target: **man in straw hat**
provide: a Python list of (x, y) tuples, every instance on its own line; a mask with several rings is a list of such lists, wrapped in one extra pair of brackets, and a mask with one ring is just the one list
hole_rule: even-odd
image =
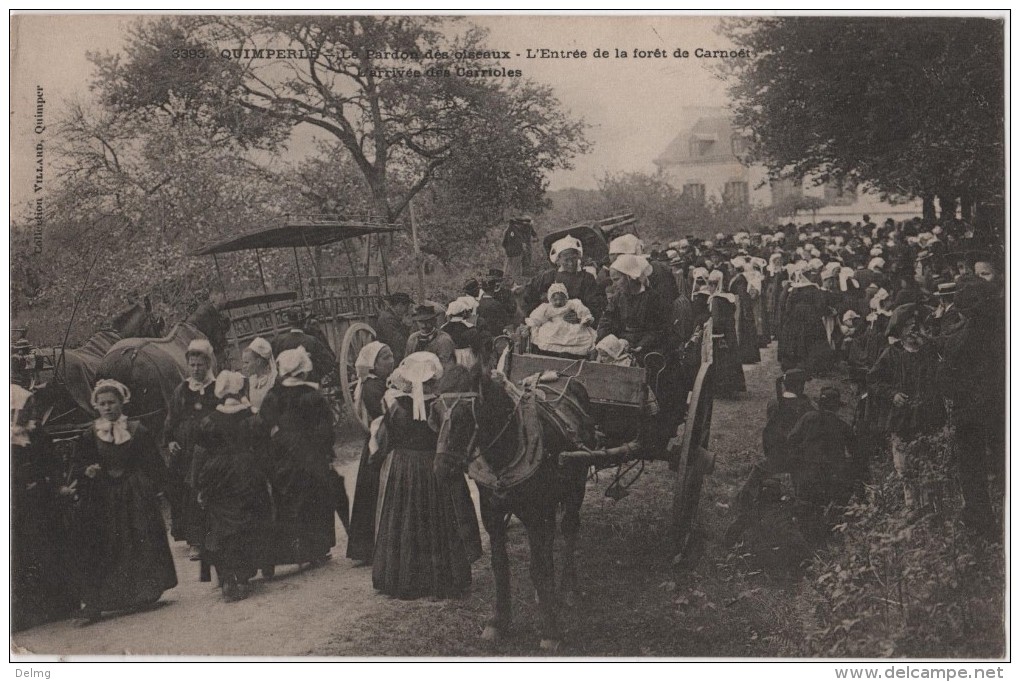
[(443, 364), (444, 368), (448, 369), (456, 364), (456, 346), (450, 335), (438, 328), (438, 318), (442, 312), (428, 305), (417, 305), (411, 317), (419, 329), (408, 338), (404, 351), (405, 357), (418, 352), (429, 352), (435, 354)]
[[(896, 471), (903, 477), (909, 472), (909, 447), (912, 442), (941, 428), (945, 421), (944, 405), (937, 389), (939, 358), (935, 345), (921, 332), (920, 317), (923, 308), (915, 304), (905, 304), (894, 309), (886, 331), (889, 344), (869, 373), (867, 381), (869, 390), (887, 409), (887, 433)], [(904, 498), (907, 506), (924, 505), (929, 502), (925, 490), (920, 490), (910, 481), (905, 481)]]

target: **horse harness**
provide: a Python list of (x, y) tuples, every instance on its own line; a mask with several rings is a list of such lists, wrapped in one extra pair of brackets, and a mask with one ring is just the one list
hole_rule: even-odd
[[(546, 397), (546, 391), (538, 387), (538, 374), (522, 382), (523, 386), (519, 387), (504, 379), (503, 388), (514, 401), (514, 405), (503, 425), (486, 446), (478, 446), (479, 427), (477, 405), (482, 395), (476, 391), (440, 394), (439, 399), (446, 415), (450, 415), (459, 403), (466, 402), (470, 405), (474, 427), (467, 448), (468, 456), (467, 463), (469, 476), (478, 484), (492, 490), (498, 494), (503, 494), (527, 480), (538, 471), (546, 456), (542, 440), (542, 423), (547, 424), (557, 429), (569, 443), (579, 443), (579, 433), (572, 423), (578, 414), (586, 414), (577, 400), (567, 393), (568, 382), (551, 400)], [(499, 470), (495, 470), (482, 455), (504, 436), (515, 420), (518, 433), (518, 449), (508, 464)]]

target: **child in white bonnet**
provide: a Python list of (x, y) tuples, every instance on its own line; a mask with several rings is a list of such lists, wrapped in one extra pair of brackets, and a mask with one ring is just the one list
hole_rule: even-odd
[(584, 358), (594, 349), (596, 333), (592, 326), (594, 318), (588, 308), (578, 299), (569, 299), (566, 286), (561, 283), (554, 283), (548, 288), (547, 297), (549, 302), (540, 304), (526, 319), (526, 323), (531, 331), (532, 341), (538, 349), (546, 352)]

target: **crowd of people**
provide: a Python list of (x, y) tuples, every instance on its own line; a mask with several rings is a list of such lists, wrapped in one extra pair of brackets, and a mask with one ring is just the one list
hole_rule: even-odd
[[(471, 582), (471, 564), (482, 555), (477, 518), (464, 475), (441, 476), (432, 471), (437, 437), (428, 420), (440, 380), (454, 365), (493, 367), (493, 339), (514, 334), (538, 353), (597, 362), (644, 365), (652, 353), (663, 357), (665, 369), (657, 388), (664, 439), (673, 434), (682, 416), (706, 331), (711, 329), (717, 398), (732, 399), (747, 391), (743, 366), (762, 361), (761, 351), (775, 340), (781, 368), (763, 436), (763, 454), (744, 485), (728, 540), (739, 538), (754, 503), (776, 489), (779, 474), (790, 473), (810, 531), (824, 537), (833, 507), (869, 480), (869, 467), (885, 451), (903, 474), (906, 504), (924, 508), (926, 494), (907, 478), (912, 442), (952, 424), (968, 526), (992, 538), (1002, 532), (989, 500), (989, 474), (1000, 477), (1004, 451), (1004, 294), (1000, 259), (977, 246), (965, 223), (873, 222), (795, 226), (697, 239), (690, 235), (649, 251), (635, 234), (611, 234), (605, 260), (586, 259), (581, 241), (568, 235), (550, 245), (549, 266), (526, 281), (495, 269), (469, 280), (446, 307), (414, 300), (403, 292), (387, 296), (377, 318), (377, 339), (360, 350), (354, 410), (371, 431), (363, 443), (352, 504), (333, 465), (335, 429), (332, 412), (317, 382), (336, 367), (326, 344), (294, 317), (292, 329), (271, 340), (256, 338), (243, 352), (242, 372), (219, 370), (212, 344), (196, 340), (187, 348), (187, 375), (170, 399), (161, 439), (124, 414), (131, 390), (115, 380), (99, 381), (91, 396), (98, 418), (80, 440), (73, 470), (62, 473), (32, 415), (30, 391), (12, 384), (12, 438), (14, 447), (15, 609), (29, 625), (34, 613), (78, 607), (85, 622), (106, 612), (146, 606), (178, 583), (161, 508), (170, 508), (170, 538), (187, 545), (201, 580), (210, 580), (213, 568), (228, 602), (247, 598), (259, 570), (268, 580), (279, 565), (324, 563), (336, 543), (334, 514), (348, 532), (347, 557), (372, 568), (372, 583), (381, 593), (404, 599), (460, 596)], [(844, 401), (837, 387), (826, 385), (813, 402), (804, 390), (809, 381), (838, 377), (842, 371), (859, 386), (854, 424), (838, 415)], [(522, 270), (531, 238), (512, 246)]]

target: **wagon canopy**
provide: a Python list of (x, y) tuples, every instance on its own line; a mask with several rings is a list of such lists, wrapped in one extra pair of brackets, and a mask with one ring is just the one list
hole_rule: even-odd
[(634, 225), (636, 221), (633, 213), (626, 213), (595, 221), (578, 223), (566, 228), (555, 231), (543, 237), (543, 246), (546, 253), (550, 251), (552, 243), (566, 236), (571, 236), (581, 241), (585, 257), (600, 262), (608, 256), (609, 239), (618, 232)]
[(231, 238), (196, 250), (190, 255), (199, 256), (220, 254), (255, 249), (314, 247), (322, 246), (365, 235), (393, 233), (403, 229), (398, 225), (368, 220), (361, 221), (339, 220), (329, 216), (301, 216), (283, 226), (266, 229)]

